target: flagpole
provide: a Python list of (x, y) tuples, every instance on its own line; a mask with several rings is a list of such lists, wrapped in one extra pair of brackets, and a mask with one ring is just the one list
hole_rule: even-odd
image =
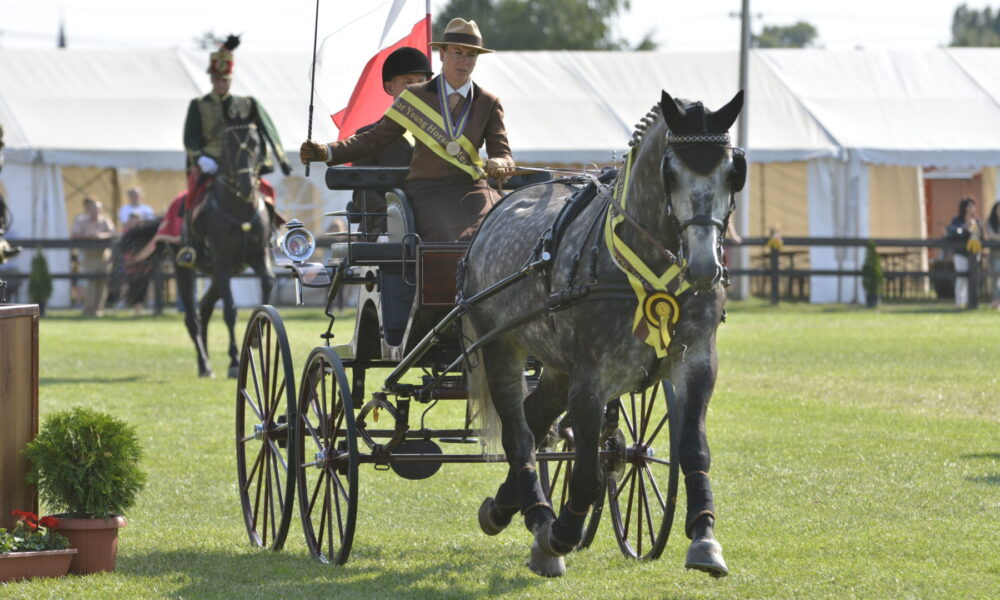
[(430, 0), (426, 0), (426, 19), (427, 23), (426, 28), (428, 45), (426, 47), (426, 52), (428, 59), (428, 64), (432, 63), (432, 52), (430, 44), (433, 41), (432, 36), (432, 26), (431, 11)]
[[(310, 100), (308, 113), (307, 140), (311, 138), (314, 108), (315, 73), (317, 48), (318, 26), (319, 0), (316, 0), (316, 7), (314, 21), (314, 37), (312, 61), (310, 95)], [(307, 162), (305, 166), (305, 176), (308, 178), (310, 174), (310, 163)]]

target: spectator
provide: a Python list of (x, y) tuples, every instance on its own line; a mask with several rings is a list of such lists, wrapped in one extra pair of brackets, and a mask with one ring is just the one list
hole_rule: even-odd
[[(990, 270), (992, 282), (992, 308), (1000, 310), (1000, 248), (990, 248)], [(986, 239), (1000, 242), (1000, 198), (994, 204), (991, 210), (984, 229)]]
[(136, 187), (132, 187), (127, 190), (128, 204), (122, 206), (119, 211), (119, 224), (122, 228), (123, 232), (138, 224), (155, 218), (155, 213), (151, 207), (141, 202), (143, 194), (142, 188)]
[(958, 307), (964, 308), (968, 305), (969, 293), (969, 286), (968, 273), (970, 260), (978, 260), (978, 256), (971, 256), (966, 246), (971, 237), (981, 235), (981, 226), (977, 217), (975, 200), (969, 197), (964, 197), (959, 204), (958, 214), (947, 227), (945, 239), (962, 242), (953, 257), (956, 276), (955, 283), (955, 302)]
[[(83, 275), (103, 275), (101, 277), (86, 280), (83, 301), (83, 316), (102, 316), (104, 303), (107, 295), (107, 275), (110, 264), (110, 248), (83, 248), (80, 252), (80, 270)], [(111, 239), (115, 233), (114, 223), (103, 213), (103, 205), (88, 195), (83, 202), (84, 212), (75, 217), (72, 228), (71, 237), (75, 239)]]

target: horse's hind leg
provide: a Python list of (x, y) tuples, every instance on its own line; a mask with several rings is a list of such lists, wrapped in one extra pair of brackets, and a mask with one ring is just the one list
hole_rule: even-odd
[[(504, 491), (498, 504), (506, 506), (514, 501), (510, 490), (516, 491), (516, 498), (527, 528), (533, 533), (546, 529), (556, 516), (545, 497), (535, 468), (534, 451), (534, 439), (525, 419), (524, 408), (523, 354), (497, 340), (482, 351), (482, 368), (486, 368), (486, 377), (493, 404), (501, 423), (502, 443), (509, 467), (507, 483), (500, 488)], [(559, 576), (565, 572), (565, 565), (561, 557), (553, 557), (537, 551), (532, 547), (530, 568), (537, 573), (546, 576)], [(481, 517), (487, 503), (480, 510)]]
[[(550, 370), (543, 370), (542, 375), (537, 385), (522, 403), (527, 424), (535, 442), (536, 449), (546, 437), (553, 420), (565, 410), (566, 394), (566, 376)], [(497, 535), (508, 526), (514, 515), (521, 509), (518, 488), (517, 472), (510, 470), (508, 476), (498, 489), (495, 498), (487, 498), (481, 506), (479, 518), (481, 528), (489, 535)]]
[(176, 279), (178, 292), (185, 314), (185, 324), (191, 339), (195, 346), (200, 377), (212, 377), (212, 372), (202, 330), (202, 322), (199, 318), (195, 304), (195, 273), (191, 268), (175, 267)]
[(199, 312), (201, 327), (202, 342), (207, 353), (208, 344), (207, 343), (208, 337), (207, 333), (210, 320), (213, 314), (216, 302), (221, 298), (213, 279), (208, 288), (203, 295), (199, 303)]
[(275, 277), (272, 271), (265, 255), (261, 255), (260, 259), (251, 263), (250, 266), (260, 280), (261, 286), (261, 304), (269, 304), (270, 298), (275, 282)]
[(237, 312), (231, 286), (231, 276), (225, 266), (217, 266), (213, 280), (213, 284), (217, 289), (223, 301), (223, 316), (228, 330), (230, 363), (228, 370), (228, 378), (234, 378), (238, 377), (239, 367), (238, 354), (235, 333)]

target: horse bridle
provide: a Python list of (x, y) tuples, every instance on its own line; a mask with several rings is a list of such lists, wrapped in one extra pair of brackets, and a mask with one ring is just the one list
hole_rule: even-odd
[[(742, 189), (745, 176), (745, 155), (741, 148), (730, 146), (730, 137), (728, 133), (702, 133), (690, 135), (677, 135), (670, 133), (661, 161), (660, 170), (667, 198), (666, 210), (680, 233), (690, 226), (714, 226), (720, 231), (720, 239), (725, 235), (729, 219), (735, 209), (735, 192)], [(681, 222), (677, 217), (672, 204), (671, 183), (672, 177), (669, 166), (672, 155), (684, 165), (685, 160), (676, 154), (677, 149), (704, 144), (709, 144), (732, 150), (734, 167), (728, 179), (730, 200), (726, 216), (722, 221), (709, 214), (698, 214)], [(739, 181), (734, 180), (738, 177)]]
[[(232, 191), (238, 196), (238, 190), (233, 180), (246, 173), (250, 173), (253, 183), (253, 187), (256, 188), (258, 179), (256, 160), (256, 150), (249, 147), (250, 131), (256, 131), (256, 125), (250, 122), (249, 124), (231, 125), (224, 131), (224, 136), (237, 136), (241, 131), (246, 133), (241, 137), (236, 137), (239, 144), (237, 151), (233, 156), (228, 157), (227, 164), (227, 173), (219, 173), (215, 179), (220, 182)], [(247, 167), (237, 168), (240, 159), (243, 154), (248, 154), (250, 159)]]

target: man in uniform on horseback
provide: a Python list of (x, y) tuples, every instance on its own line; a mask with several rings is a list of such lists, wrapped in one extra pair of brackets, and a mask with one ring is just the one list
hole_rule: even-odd
[[(273, 160), (265, 148), (269, 145), (286, 177), (292, 170), (286, 159), (279, 136), (269, 116), (261, 104), (252, 96), (237, 96), (230, 94), (234, 66), (233, 53), (241, 41), (237, 35), (230, 35), (217, 51), (211, 54), (207, 72), (211, 77), (213, 91), (190, 102), (184, 128), (184, 141), (187, 157), (188, 189), (183, 205), (184, 227), (181, 234), (184, 246), (177, 253), (177, 263), (182, 266), (194, 264), (195, 252), (190, 240), (193, 213), (218, 170), (221, 157), (221, 138), (226, 127), (233, 124), (253, 123), (261, 134), (261, 145), (259, 173), (264, 174), (274, 171)], [(265, 181), (260, 180), (261, 191), (273, 205), (274, 191)], [(174, 210), (169, 210), (164, 225), (168, 223)]]
[[(498, 98), (470, 80), (479, 54), (493, 52), (483, 46), (483, 39), (475, 22), (457, 18), (448, 23), (441, 42), (431, 42), (431, 46), (439, 49), (442, 66), (442, 74), (425, 83), (414, 85), (404, 90), (374, 128), (341, 141), (325, 144), (310, 140), (302, 144), (299, 155), (304, 164), (313, 161), (336, 165), (378, 153), (409, 131), (416, 140), (405, 190), (412, 204), (417, 232), (424, 241), (465, 241), (470, 239), (499, 196), (487, 183), (486, 176), (501, 177), (514, 167), (503, 121), (503, 110)], [(484, 163), (480, 158), (478, 149), (484, 145), (489, 159)]]
[[(383, 90), (395, 99), (409, 86), (426, 82), (433, 74), (426, 54), (415, 48), (404, 46), (389, 54), (382, 66)], [(364, 212), (363, 231), (369, 234), (369, 241), (375, 241), (378, 234), (386, 232), (386, 203), (383, 193), (369, 190), (355, 190), (350, 212)], [(412, 135), (404, 135), (397, 138), (385, 148), (373, 155), (354, 159), (352, 165), (357, 166), (373, 166), (402, 167), (409, 166), (412, 159), (414, 139)], [(359, 128), (356, 133), (364, 133), (375, 128), (385, 117), (379, 121)]]

